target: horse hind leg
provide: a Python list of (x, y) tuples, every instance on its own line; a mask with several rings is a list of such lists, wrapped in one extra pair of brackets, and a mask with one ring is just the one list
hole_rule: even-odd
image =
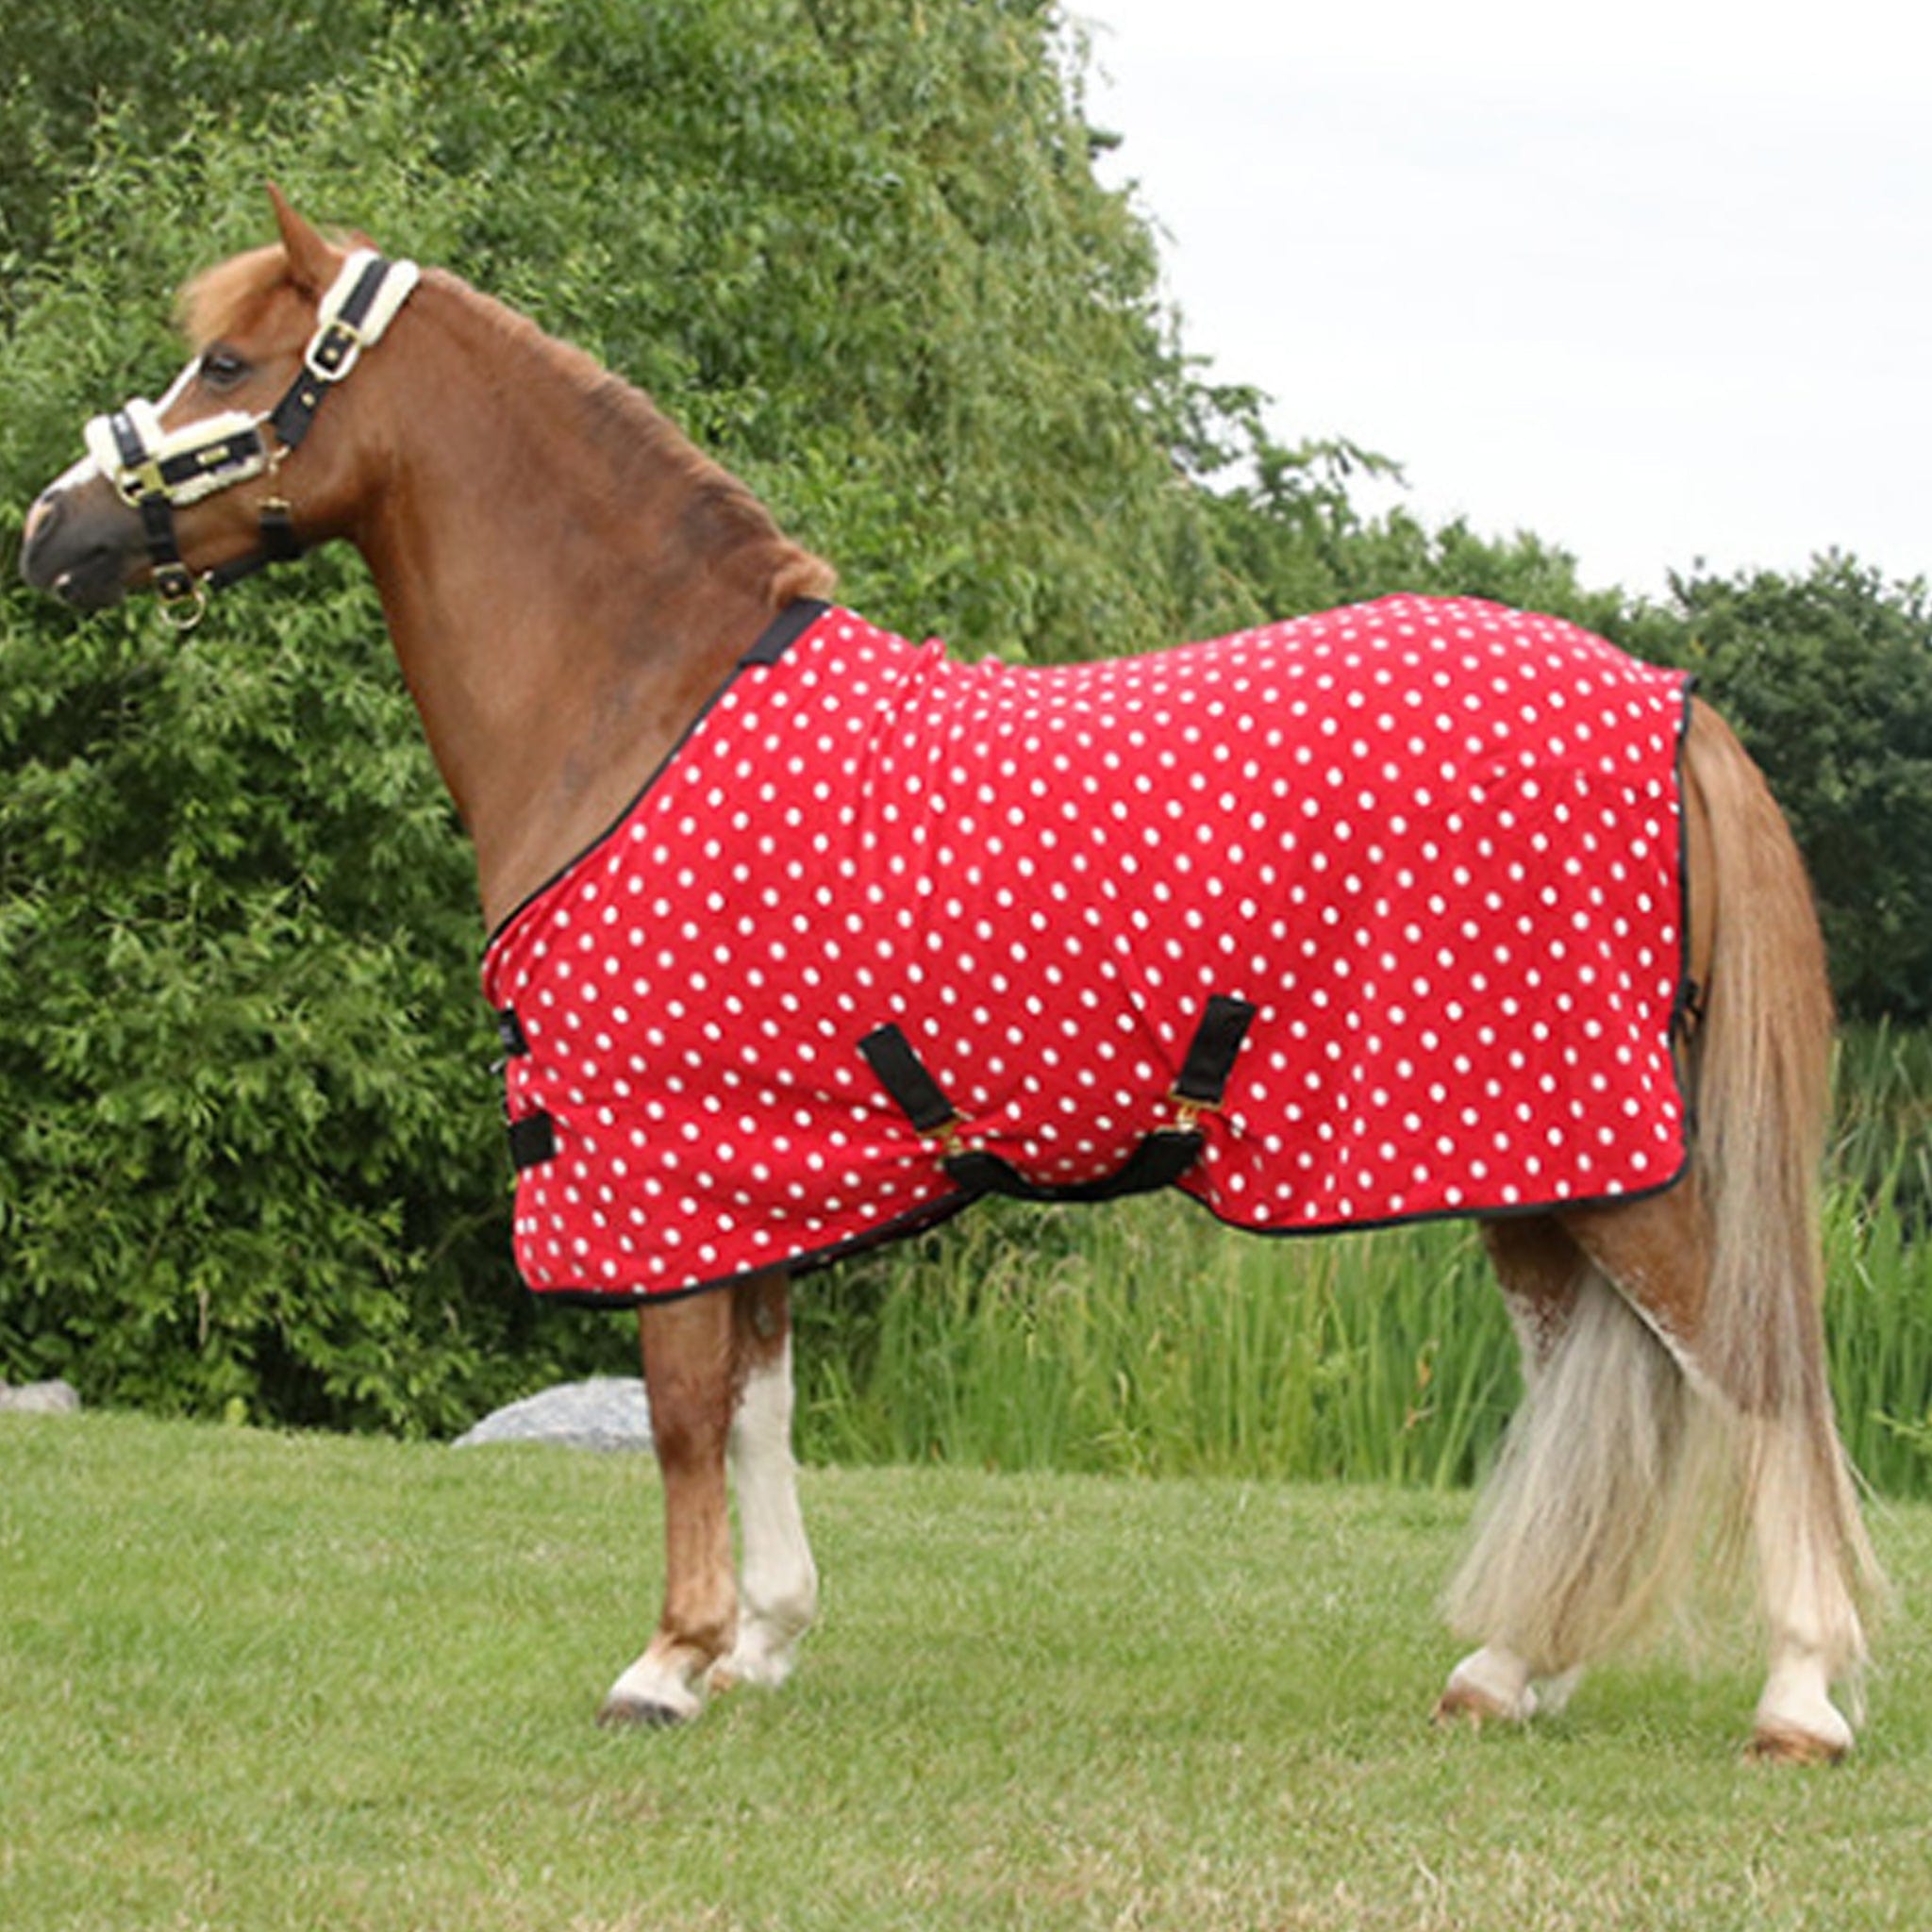
[[(1790, 1418), (1752, 1418), (1747, 1451), (1754, 1501), (1754, 1527), (1771, 1644), (1770, 1670), (1755, 1715), (1751, 1755), (1773, 1761), (1828, 1762), (1843, 1757), (1855, 1742), (1852, 1720), (1862, 1716), (1861, 1682), (1866, 1642), (1856, 1598), (1859, 1588), (1847, 1572), (1843, 1554), (1857, 1507), (1841, 1460), (1823, 1453), (1807, 1427)], [(1834, 1685), (1845, 1684), (1847, 1711), (1832, 1701)], [(1858, 1560), (1875, 1578), (1875, 1566)]]
[(1526, 1396), (1479, 1512), (1477, 1532), (1449, 1595), (1451, 1625), (1481, 1646), (1457, 1663), (1436, 1708), (1438, 1720), (1521, 1722), (1560, 1708), (1574, 1690), (1584, 1663), (1599, 1651), (1627, 1583), (1605, 1557), (1638, 1541), (1651, 1504), (1630, 1464), (1634, 1446), (1652, 1445), (1639, 1459), (1653, 1464), (1674, 1430), (1669, 1372), (1581, 1249), (1553, 1216), (1489, 1223), (1483, 1231), (1521, 1345)]
[[(1700, 1561), (1734, 1566), (1755, 1549), (1772, 1666), (1757, 1714), (1752, 1750), (1761, 1757), (1819, 1761), (1842, 1757), (1854, 1735), (1829, 1692), (1834, 1678), (1855, 1677), (1864, 1646), (1855, 1597), (1868, 1559), (1824, 1391), (1823, 1332), (1786, 1293), (1783, 1315), (1757, 1303), (1727, 1310), (1716, 1297), (1743, 1298), (1716, 1274), (1712, 1219), (1695, 1177), (1664, 1195), (1562, 1215), (1559, 1237), (1507, 1238), (1497, 1257), (1521, 1303), (1526, 1279), (1547, 1350), (1533, 1361), (1528, 1393), (1486, 1498), (1474, 1542), (1450, 1595), (1452, 1623), (1484, 1646), (1457, 1666), (1443, 1701), (1448, 1714), (1526, 1718), (1537, 1707), (1536, 1679), (1563, 1676), (1638, 1638), (1683, 1600)], [(1564, 1294), (1553, 1293), (1566, 1242), (1576, 1269)]]
[[(1665, 1524), (1672, 1588), (1681, 1587), (1689, 1557), (1701, 1553), (1733, 1568), (1753, 1555), (1770, 1654), (1770, 1672), (1756, 1712), (1751, 1752), (1759, 1757), (1804, 1762), (1836, 1761), (1852, 1749), (1854, 1728), (1831, 1696), (1835, 1680), (1849, 1683), (1853, 1711), (1866, 1646), (1857, 1600), (1877, 1579), (1831, 1415), (1822, 1324), (1814, 1298), (1771, 1279), (1747, 1300), (1716, 1274), (1713, 1248), (1693, 1186), (1650, 1201), (1572, 1217), (1575, 1237), (1644, 1314), (1682, 1369), (1694, 1424)], [(1769, 1238), (1763, 1266), (1774, 1270), (1778, 1241)]]
[(1678, 1596), (1701, 1550), (1738, 1560), (1753, 1549), (1772, 1655), (1752, 1742), (1759, 1757), (1830, 1760), (1850, 1748), (1853, 1728), (1830, 1695), (1835, 1682), (1856, 1686), (1866, 1650), (1860, 1606), (1883, 1591), (1837, 1434), (1825, 1371), (1818, 1187), (1828, 1106), (1831, 1005), (1819, 928), (1801, 858), (1759, 774), (1716, 714), (1694, 703), (1684, 759), (1690, 975), (1708, 994), (1687, 1057), (1696, 1122), (1691, 1174), (1665, 1194), (1560, 1214), (1561, 1228), (1591, 1264), (1561, 1341), (1533, 1389), (1499, 1467), (1487, 1514), (1452, 1601), (1463, 1619), (1534, 1671), (1572, 1664), (1627, 1638)]

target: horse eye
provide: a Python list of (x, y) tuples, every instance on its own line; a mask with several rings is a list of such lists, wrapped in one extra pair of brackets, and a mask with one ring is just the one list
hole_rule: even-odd
[(250, 366), (242, 357), (231, 348), (218, 344), (205, 352), (201, 359), (200, 375), (207, 385), (218, 391), (231, 389), (243, 380), (250, 373)]

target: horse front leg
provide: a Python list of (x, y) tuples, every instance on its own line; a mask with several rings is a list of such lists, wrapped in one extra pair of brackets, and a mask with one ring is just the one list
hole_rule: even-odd
[(741, 1607), (735, 1649), (711, 1671), (711, 1687), (722, 1690), (740, 1682), (776, 1688), (788, 1677), (817, 1607), (818, 1579), (799, 1505), (792, 1444), (793, 1389), (788, 1276), (776, 1271), (738, 1282), (732, 1290), (737, 1397), (726, 1448), (740, 1524)]
[(599, 1724), (660, 1725), (690, 1720), (701, 1711), (708, 1673), (731, 1651), (737, 1635), (737, 1596), (732, 1571), (725, 1457), (736, 1391), (734, 1297), (725, 1291), (710, 1291), (640, 1309), (640, 1328), (652, 1432), (662, 1481), (665, 1537), (665, 1586), (661, 1620), (645, 1652), (614, 1683), (599, 1714)]

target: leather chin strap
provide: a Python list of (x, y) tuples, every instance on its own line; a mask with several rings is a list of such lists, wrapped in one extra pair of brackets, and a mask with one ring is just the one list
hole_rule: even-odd
[(275, 563), (296, 560), (305, 553), (287, 497), (273, 492), (259, 508), (257, 549), (197, 576), (182, 559), (175, 528), (174, 510), (266, 472), (274, 482), (283, 462), (300, 446), (329, 392), (351, 373), (365, 349), (375, 347), (420, 279), (413, 261), (391, 261), (366, 248), (351, 255), (319, 306), (317, 323), (296, 378), (272, 410), (258, 418), (231, 411), (170, 432), (162, 431), (156, 408), (140, 398), (87, 425), (87, 443), (96, 463), (141, 517), (155, 587), (168, 621), (185, 630), (199, 622), (210, 591), (225, 588)]

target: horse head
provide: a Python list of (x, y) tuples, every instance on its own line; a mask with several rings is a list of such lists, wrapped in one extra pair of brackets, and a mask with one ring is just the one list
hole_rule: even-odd
[(88, 423), (87, 455), (41, 493), (27, 516), (22, 559), (25, 580), (86, 611), (108, 607), (151, 583), (174, 621), (186, 626), (198, 619), (207, 591), (348, 530), (375, 484), (375, 437), (385, 413), (367, 381), (331, 410), (331, 435), (310, 445), (305, 439), (314, 415), (387, 328), (418, 278), (413, 264), (388, 262), (366, 246), (343, 247), (325, 239), (270, 187), (281, 240), (221, 264), (187, 287), (180, 306), (192, 357), (157, 404), (139, 398)]

